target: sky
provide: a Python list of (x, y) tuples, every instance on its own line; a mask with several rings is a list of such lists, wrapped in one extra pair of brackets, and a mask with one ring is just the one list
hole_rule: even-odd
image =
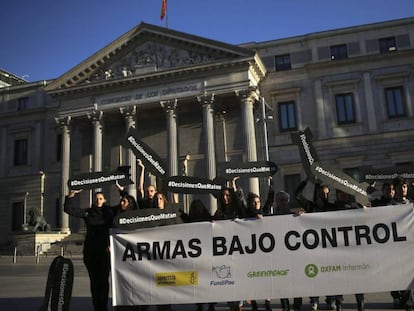
[(1, 0), (0, 9), (0, 68), (31, 82), (57, 78), (134, 27), (143, 22), (231, 44), (268, 41), (323, 31), (410, 17), (414, 17), (414, 0), (241, 0), (167, 0), (167, 18), (160, 20), (161, 0), (22, 0)]

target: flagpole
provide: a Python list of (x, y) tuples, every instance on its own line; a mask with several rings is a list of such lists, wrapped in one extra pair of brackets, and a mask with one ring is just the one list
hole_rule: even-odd
[(169, 17), (168, 10), (168, 3), (166, 0), (166, 11), (165, 22), (165, 26), (168, 30), (168, 15)]

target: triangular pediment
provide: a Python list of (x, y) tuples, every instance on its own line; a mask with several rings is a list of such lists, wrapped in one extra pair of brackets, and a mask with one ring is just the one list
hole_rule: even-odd
[(155, 73), (160, 74), (179, 69), (183, 70), (187, 67), (200, 66), (241, 59), (253, 58), (256, 53), (252, 50), (200, 37), (144, 23), (143, 22), (99, 51), (49, 84), (46, 89), (50, 91), (69, 88), (94, 83), (99, 83), (106, 80), (127, 79), (131, 77)]

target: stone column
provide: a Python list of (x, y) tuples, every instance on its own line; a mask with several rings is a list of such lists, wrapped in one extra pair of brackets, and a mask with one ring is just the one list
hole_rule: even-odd
[(160, 101), (160, 103), (166, 113), (167, 119), (167, 149), (169, 152), (168, 158), (168, 162), (169, 176), (178, 176), (178, 158), (177, 121), (176, 114), (177, 100)]
[(371, 81), (371, 77), (369, 72), (365, 72), (363, 75), (364, 83), (365, 97), (367, 109), (368, 120), (368, 124), (369, 132), (376, 132), (377, 130), (377, 117), (375, 111)]
[[(245, 140), (245, 150), (246, 161), (251, 162), (257, 162), (257, 149), (256, 145), (255, 124), (255, 120), (253, 108), (254, 103), (257, 99), (257, 93), (253, 90), (249, 89), (249, 90), (240, 91), (236, 92), (236, 93), (239, 98), (241, 103), (242, 115), (243, 129)], [(247, 192), (253, 192), (259, 195), (259, 185), (258, 178), (249, 178), (249, 188)]]
[[(130, 166), (130, 172), (131, 180), (132, 180), (134, 184), (128, 185), (128, 193), (136, 198), (137, 196), (136, 164), (136, 159), (134, 154), (132, 150), (128, 149), (126, 152), (126, 161), (125, 165)], [(120, 113), (124, 116), (126, 123), (126, 131), (128, 131), (131, 127), (135, 127), (136, 106), (135, 105), (133, 106), (124, 108), (120, 108)]]
[[(207, 164), (207, 177), (212, 180), (216, 177), (216, 158), (215, 151), (214, 128), (214, 111), (213, 107), (214, 99), (214, 94), (203, 94), (205, 95), (197, 97), (197, 98), (203, 109), (203, 125), (205, 133), (205, 153)], [(217, 201), (211, 194), (208, 198), (209, 202), (210, 213), (214, 213), (217, 208)]]
[[(6, 151), (8, 150), (7, 145), (7, 133), (5, 125), (4, 127), (0, 127), (0, 159), (5, 159), (7, 158), (7, 154)], [(5, 176), (6, 176), (6, 161), (0, 161), (0, 175)]]
[(318, 121), (317, 123), (318, 125), (318, 136), (321, 137), (326, 137), (327, 135), (327, 125), (325, 113), (324, 102), (322, 86), (322, 84), (321, 80), (315, 80), (314, 86), (315, 94), (316, 105)]
[(68, 116), (67, 117), (55, 118), (56, 123), (57, 123), (62, 135), (62, 157), (61, 166), (62, 164), (61, 173), (61, 182), (60, 217), (61, 226), (60, 229), (61, 232), (70, 232), (69, 225), (69, 215), (63, 211), (63, 206), (65, 199), (66, 195), (68, 195), (68, 190), (67, 183), (69, 179), (70, 159), (70, 130), (69, 125), (72, 117)]
[[(94, 172), (97, 172), (102, 171), (102, 137), (103, 139), (101, 120), (103, 115), (103, 111), (100, 111), (95, 108), (93, 111), (87, 114), (88, 118), (92, 121), (93, 127), (93, 168)], [(100, 187), (99, 189), (95, 189), (95, 191), (101, 191)]]

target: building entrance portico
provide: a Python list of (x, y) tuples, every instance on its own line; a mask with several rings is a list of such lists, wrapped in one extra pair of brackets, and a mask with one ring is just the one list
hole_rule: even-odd
[[(114, 170), (120, 166), (130, 166), (131, 179), (135, 183), (127, 190), (136, 197), (139, 172), (133, 153), (125, 146), (125, 135), (131, 126), (135, 127), (140, 139), (151, 147), (167, 164), (169, 176), (183, 175), (182, 159), (186, 159), (185, 175), (213, 179), (217, 176), (217, 164), (226, 161), (258, 161), (254, 108), (260, 97), (258, 84), (265, 74), (264, 66), (253, 51), (200, 38), (189, 41), (188, 35), (142, 23), (133, 30), (133, 36), (122, 37), (49, 85), (47, 91), (59, 105), (57, 121), (61, 130), (63, 154), (61, 174), (62, 192), (61, 203), (68, 192), (67, 183), (70, 176), (82, 173)], [(257, 178), (251, 178), (243, 184), (244, 190), (259, 193), (259, 184)], [(102, 189), (107, 193), (111, 204), (117, 204), (118, 196), (114, 188)], [(213, 214), (216, 208), (215, 198), (210, 195), (203, 198)], [(81, 193), (81, 205), (88, 206), (92, 199), (91, 193)], [(62, 212), (61, 217), (62, 231), (69, 228), (68, 216)], [(226, 128), (217, 117), (218, 113), (225, 116)], [(145, 176), (145, 183), (151, 182), (149, 176)], [(174, 59), (167, 61), (169, 52)], [(146, 54), (146, 64), (141, 62)], [(189, 201), (183, 200), (185, 206)], [(102, 76), (101, 72), (108, 73)]]

